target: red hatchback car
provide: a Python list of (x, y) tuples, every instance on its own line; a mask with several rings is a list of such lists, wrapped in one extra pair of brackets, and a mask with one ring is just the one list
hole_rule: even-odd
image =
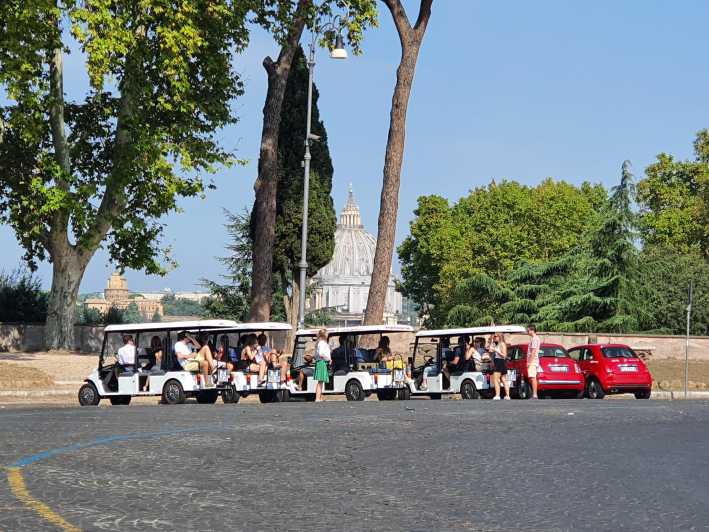
[[(585, 390), (584, 376), (580, 367), (569, 355), (565, 348), (559, 344), (541, 343), (539, 363), (541, 367), (537, 374), (539, 398), (551, 395), (570, 395), (576, 398), (582, 398)], [(519, 379), (518, 388), (518, 398), (527, 399), (531, 397), (532, 391), (527, 375), (527, 344), (511, 345), (508, 351), (508, 368), (516, 370)]]
[(585, 377), (586, 386), (585, 395), (592, 399), (602, 399), (606, 394), (633, 393), (637, 399), (650, 399), (653, 380), (651, 374), (644, 363), (629, 346), (621, 344), (588, 344), (571, 348), (568, 353), (580, 365)]

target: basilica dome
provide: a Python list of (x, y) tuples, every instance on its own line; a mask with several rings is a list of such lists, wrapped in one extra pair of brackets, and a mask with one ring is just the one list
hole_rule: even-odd
[[(347, 202), (340, 214), (336, 230), (334, 251), (332, 261), (318, 271), (312, 280), (311, 295), (308, 302), (309, 311), (327, 309), (336, 321), (342, 324), (360, 323), (366, 306), (373, 268), (376, 245), (376, 238), (365, 230), (351, 186)], [(385, 306), (385, 320), (395, 320), (397, 315), (401, 313), (402, 303), (401, 293), (396, 292), (394, 278), (390, 273)]]
[(315, 275), (316, 280), (324, 281), (346, 277), (354, 277), (361, 276), (370, 277), (372, 273), (376, 246), (376, 238), (366, 231), (362, 225), (359, 208), (354, 198), (353, 192), (350, 191), (347, 203), (340, 215), (335, 235), (335, 246), (332, 260)]

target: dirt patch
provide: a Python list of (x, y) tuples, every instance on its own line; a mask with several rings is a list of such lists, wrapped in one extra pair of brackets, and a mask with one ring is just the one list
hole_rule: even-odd
[[(658, 359), (645, 361), (653, 377), (654, 382), (653, 388), (667, 391), (672, 390), (680, 390), (684, 388), (684, 361), (672, 359)], [(689, 360), (688, 387), (691, 390), (705, 390), (709, 389), (709, 361), (697, 360)]]
[(51, 387), (55, 381), (46, 373), (38, 368), (20, 364), (4, 362), (0, 362), (0, 390), (9, 390), (38, 389)]

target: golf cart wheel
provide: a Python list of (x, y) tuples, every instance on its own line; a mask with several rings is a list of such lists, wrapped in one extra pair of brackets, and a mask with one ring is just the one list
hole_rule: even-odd
[(364, 401), (365, 397), (364, 391), (359, 381), (354, 379), (347, 382), (345, 389), (345, 393), (347, 401)]
[(279, 389), (274, 392), (273, 397), (273, 402), (288, 402), (290, 398), (290, 394), (289, 390), (285, 389)]
[(272, 390), (262, 390), (258, 392), (259, 397), (259, 401), (262, 403), (269, 403), (274, 402), (274, 398), (275, 394)]
[(651, 394), (651, 390), (647, 389), (649, 390), (644, 390), (636, 392), (634, 392), (634, 395), (636, 399), (650, 399)]
[(176, 380), (172, 379), (164, 384), (162, 392), (162, 402), (165, 404), (183, 404), (186, 398), (184, 390), (180, 382)]
[(212, 404), (216, 403), (219, 394), (217, 390), (203, 390), (196, 393), (195, 396), (197, 403), (202, 404)]
[(470, 380), (465, 380), (461, 385), (460, 390), (460, 394), (462, 399), (467, 400), (479, 399), (480, 396), (474, 383)]
[(602, 387), (599, 382), (595, 379), (590, 379), (587, 384), (586, 389), (586, 394), (589, 399), (604, 399), (605, 393)]
[(78, 394), (78, 399), (81, 406), (95, 406), (99, 404), (101, 398), (94, 384), (92, 383), (86, 383), (80, 387)]
[(113, 396), (109, 397), (109, 398), (111, 405), (116, 406), (122, 406), (120, 405), (126, 406), (130, 404), (131, 400), (131, 396), (129, 395), (123, 395), (121, 396)]
[(411, 394), (410, 388), (407, 386), (397, 390), (397, 399), (400, 400), (410, 400)]
[(391, 390), (387, 389), (385, 390), (377, 390), (376, 394), (379, 401), (390, 401), (395, 399), (396, 397), (397, 390)]
[(523, 400), (530, 399), (532, 395), (532, 388), (530, 384), (527, 380), (521, 380), (518, 389), (518, 398)]
[(439, 393), (430, 393), (429, 396), (431, 400), (440, 400), (441, 398), (441, 394)]
[(222, 391), (222, 399), (225, 404), (234, 404), (238, 403), (240, 398), (240, 394), (236, 392), (233, 386), (230, 386)]

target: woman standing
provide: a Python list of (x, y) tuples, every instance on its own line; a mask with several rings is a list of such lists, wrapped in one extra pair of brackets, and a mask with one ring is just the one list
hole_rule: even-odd
[(510, 400), (510, 392), (509, 383), (507, 377), (507, 347), (503, 333), (497, 333), (492, 336), (489, 350), (492, 351), (494, 367), (493, 377), (495, 392), (494, 400), (500, 400), (500, 380), (501, 380), (505, 390), (506, 395), (503, 399)]
[(328, 334), (326, 329), (320, 329), (318, 333), (318, 341), (315, 350), (315, 368), (313, 378), (316, 382), (316, 394), (315, 401), (318, 402), (322, 401), (322, 395), (325, 384), (329, 382), (329, 373), (328, 366), (331, 361), (331, 354), (329, 345), (327, 341)]

